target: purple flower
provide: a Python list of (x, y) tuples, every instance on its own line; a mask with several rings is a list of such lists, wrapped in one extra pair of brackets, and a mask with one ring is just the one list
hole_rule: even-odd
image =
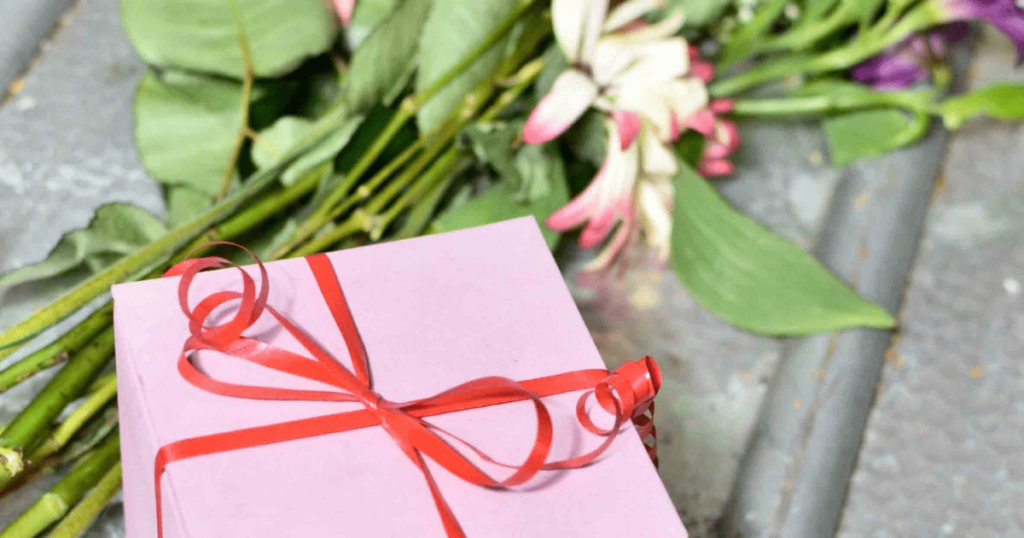
[(933, 0), (935, 6), (940, 12), (945, 21), (980, 20), (987, 21), (1009, 37), (1014, 44), (1018, 52), (1018, 63), (1024, 62), (1024, 9), (1014, 0)]
[(957, 22), (938, 27), (928, 32), (914, 34), (878, 55), (862, 62), (850, 69), (850, 74), (853, 79), (881, 90), (889, 90), (905, 88), (918, 81), (928, 78), (932, 63), (945, 57), (948, 43), (957, 41), (965, 35), (967, 28), (965, 23)]

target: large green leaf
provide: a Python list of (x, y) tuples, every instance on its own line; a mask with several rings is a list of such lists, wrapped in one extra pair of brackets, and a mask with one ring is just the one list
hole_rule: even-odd
[(929, 121), (928, 117), (922, 114), (909, 116), (899, 109), (875, 109), (848, 113), (826, 119), (823, 123), (823, 128), (828, 140), (833, 166), (843, 166), (859, 159), (880, 155), (914, 142), (925, 134)]
[(140, 82), (135, 101), (136, 139), (141, 161), (148, 173), (161, 184), (189, 186), (194, 191), (215, 195), (220, 188), (241, 121), (241, 86), (233, 82), (189, 75), (177, 72), (165, 72), (161, 78), (150, 72)]
[(680, 163), (680, 171), (674, 181), (676, 191), (673, 215), (671, 265), (684, 286), (697, 301), (714, 313), (740, 328), (755, 332), (776, 335), (797, 335), (831, 331), (860, 326), (886, 328), (894, 326), (894, 320), (884, 309), (862, 298), (825, 268), (819, 261), (789, 241), (771, 232), (728, 205), (710, 185), (687, 165)]
[[(552, 146), (525, 146), (516, 153), (514, 160), (515, 165), (509, 175), (503, 176), (500, 182), (468, 201), (441, 215), (434, 223), (436, 231), (452, 231), (532, 215), (541, 223), (552, 213), (569, 201), (563, 160)], [(542, 226), (542, 231), (548, 244), (553, 247), (560, 234)]]
[[(423, 29), (420, 41), (420, 65), (416, 82), (417, 92), (426, 89), (487, 38), (490, 33), (517, 6), (517, 2), (506, 0), (436, 0)], [(457, 76), (420, 109), (417, 118), (421, 131), (428, 131), (459, 105), (465, 95), (492, 74), (506, 46), (506, 40), (499, 40), (491, 49)]]
[(1007, 120), (1024, 118), (1024, 86), (1010, 83), (999, 83), (944, 101), (940, 106), (940, 112), (946, 127), (951, 130), (959, 128), (963, 123), (972, 118), (981, 115)]
[(255, 73), (261, 77), (274, 77), (291, 71), (305, 59), (328, 50), (336, 40), (337, 19), (328, 2), (321, 0), (121, 0), (123, 21), (127, 34), (141, 57), (148, 63), (159, 66), (213, 73), (240, 78), (243, 73), (243, 64), (231, 1), (237, 1), (253, 60)]
[(350, 106), (359, 111), (366, 111), (388, 94), (394, 94), (393, 88), (403, 82), (411, 66), (415, 66), (421, 30), (434, 0), (405, 0), (386, 20), (379, 24), (354, 52), (347, 80), (347, 95)]
[(45, 260), (39, 263), (16, 270), (0, 278), (0, 287), (11, 286), (55, 276), (84, 265), (93, 272), (97, 272), (167, 232), (166, 225), (145, 210), (124, 203), (112, 203), (99, 207), (92, 221), (84, 228), (72, 231), (64, 235)]

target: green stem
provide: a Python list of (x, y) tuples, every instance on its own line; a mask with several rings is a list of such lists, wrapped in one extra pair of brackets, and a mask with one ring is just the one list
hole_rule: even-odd
[(328, 113), (332, 120), (319, 123), (317, 129), (293, 148), (273, 166), (261, 170), (253, 174), (240, 189), (218, 203), (207, 213), (186, 224), (180, 226), (93, 277), (56, 301), (0, 335), (0, 348), (23, 345), (28, 338), (70, 314), (105, 292), (114, 284), (130, 279), (145, 268), (161, 262), (212, 226), (226, 219), (259, 194), (263, 194), (283, 169), (329, 135), (338, 122), (344, 117), (344, 108), (339, 107)]
[(81, 536), (97, 518), (103, 509), (120, 489), (122, 480), (122, 467), (119, 461), (105, 474), (95, 488), (62, 519), (47, 536), (47, 538), (75, 538)]
[(113, 328), (108, 328), (100, 333), (69, 362), (50, 382), (40, 393), (8, 426), (0, 437), (0, 490), (4, 487), (11, 479), (24, 469), (24, 454), (36, 444), (65, 407), (82, 393), (112, 357), (114, 346)]
[(782, 34), (764, 41), (757, 49), (761, 52), (792, 50), (799, 50), (810, 46), (822, 39), (842, 28), (853, 24), (862, 18), (865, 12), (874, 12), (883, 0), (845, 0), (823, 20), (813, 23), (809, 22)]
[(116, 376), (111, 375), (104, 378), (102, 385), (95, 390), (82, 405), (73, 412), (32, 452), (31, 461), (38, 461), (47, 457), (62, 449), (75, 434), (113, 399), (116, 394), (117, 388)]
[[(201, 235), (170, 257), (172, 261), (182, 258), (211, 241), (230, 240), (246, 233), (267, 220), (279, 214), (282, 210), (314, 191), (319, 181), (319, 174), (309, 173), (290, 186), (267, 194), (250, 207)], [(0, 372), (0, 393), (45, 369), (64, 361), (103, 329), (110, 326), (113, 307), (111, 301), (106, 304), (52, 343)], [(170, 265), (163, 264), (143, 278), (158, 278)]]
[(226, 195), (230, 188), (232, 179), (244, 144), (250, 129), (249, 122), (250, 102), (255, 76), (254, 68), (250, 49), (246, 35), (241, 12), (237, 0), (227, 0), (231, 8), (236, 30), (243, 66), (243, 76), (240, 103), (240, 120), (239, 125), (228, 163), (226, 166), (221, 186), (215, 199), (219, 199)]
[(757, 12), (752, 20), (742, 26), (733, 34), (725, 45), (718, 61), (718, 68), (724, 71), (743, 59), (757, 52), (755, 46), (781, 14), (790, 0), (768, 0)]
[(78, 503), (93, 486), (117, 463), (119, 456), (119, 436), (113, 433), (103, 444), (79, 464), (62, 480), (34, 504), (9, 526), (0, 532), (0, 538), (32, 538), (66, 515), (72, 506)]
[(108, 303), (50, 344), (20, 360), (0, 372), (0, 394), (6, 391), (37, 373), (67, 360), (70, 355), (76, 352), (103, 329), (109, 326), (111, 314), (113, 310), (112, 303)]
[[(348, 174), (355, 181), (362, 177), (400, 130), (419, 110), (428, 101), (477, 60), (509, 32), (518, 20), (532, 8), (536, 0), (520, 0), (520, 4), (481, 42), (427, 88), (404, 99), (395, 114), (380, 135)], [(329, 194), (322, 206), (300, 225), (293, 238), (274, 252), (272, 258), (282, 258), (330, 223), (333, 210), (342, 200), (348, 192), (337, 189)]]
[[(349, 236), (365, 231), (370, 233), (372, 239), (378, 238), (392, 221), (404, 210), (442, 179), (445, 173), (454, 167), (458, 152), (452, 147), (433, 163), (430, 169), (383, 215), (376, 214), (389, 202), (393, 196), (413, 182), (421, 169), (441, 150), (447, 146), (450, 138), (442, 138), (432, 146), (438, 151), (427, 151), (389, 185), (387, 189), (337, 227), (314, 238), (295, 251), (295, 256), (304, 256), (326, 250)], [(511, 78), (515, 85), (504, 90), (480, 116), (478, 121), (491, 121), (510, 104), (533, 82), (543, 69), (544, 59), (538, 58), (521, 67)], [(493, 85), (485, 82), (468, 95), (460, 106), (444, 120), (444, 124), (451, 124), (454, 128), (444, 129), (444, 133), (457, 133), (470, 119), (493, 90)]]
[(931, 102), (931, 92), (910, 91), (906, 92), (866, 92), (847, 95), (837, 92), (821, 95), (801, 96), (767, 99), (738, 99), (734, 101), (735, 107), (732, 113), (738, 116), (793, 116), (818, 115), (833, 112), (887, 106), (906, 108), (919, 112), (927, 112)]
[(911, 33), (928, 27), (939, 22), (928, 4), (922, 4), (917, 8), (910, 11), (895, 25), (882, 35), (864, 34), (845, 45), (831, 51), (817, 55), (783, 58), (770, 62), (765, 62), (749, 70), (715, 82), (709, 86), (710, 93), (716, 97), (730, 96), (751, 88), (788, 76), (801, 75), (811, 75), (850, 67), (872, 56), (903, 39)]

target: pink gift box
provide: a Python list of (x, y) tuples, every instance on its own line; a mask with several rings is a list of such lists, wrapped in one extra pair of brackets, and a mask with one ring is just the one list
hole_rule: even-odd
[[(495, 375), (521, 380), (604, 366), (533, 218), (526, 218), (468, 230), (337, 252), (329, 255), (366, 349), (376, 391), (392, 402), (428, 397), (475, 378)], [(165, 538), (248, 537), (442, 537), (446, 536), (423, 476), (381, 427), (362, 429), (206, 456), (173, 463), (162, 477)], [(120, 285), (113, 288), (127, 537), (157, 537), (153, 460), (160, 446), (188, 438), (361, 408), (354, 403), (246, 400), (220, 396), (197, 389), (180, 376), (176, 363), (189, 333), (188, 321), (176, 302), (180, 277)], [(686, 537), (686, 532), (637, 434), (629, 427), (597, 463), (581, 469), (542, 472), (526, 486), (510, 490), (487, 489), (466, 482), (427, 460), (446, 500), (468, 537)], [(521, 462), (533, 443), (537, 422), (530, 402), (516, 402), (432, 417), (426, 420), (469, 441), (498, 461)], [(346, 347), (305, 260), (297, 259), (266, 264), (271, 284), (268, 304), (287, 316), (347, 367), (350, 363)], [(569, 457), (597, 447), (603, 439), (586, 432), (575, 419), (578, 392), (544, 398), (554, 421), (554, 443), (549, 460)], [(324, 385), (202, 351), (196, 363), (213, 377), (244, 384), (323, 390)], [(217, 291), (241, 289), (236, 269), (201, 273), (191, 287), (192, 302)], [(266, 314), (245, 334), (295, 353), (309, 355)], [(507, 476), (509, 470), (473, 460), (492, 475)], [(258, 282), (258, 271), (245, 268)]]

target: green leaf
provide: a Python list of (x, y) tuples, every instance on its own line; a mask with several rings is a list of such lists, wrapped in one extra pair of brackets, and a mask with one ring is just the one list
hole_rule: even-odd
[(168, 188), (166, 195), (168, 214), (168, 222), (172, 228), (192, 221), (204, 214), (213, 206), (213, 197), (209, 194), (197, 191), (185, 186), (172, 186)]
[(397, 85), (402, 83), (411, 66), (415, 66), (420, 35), (434, 0), (405, 0), (386, 20), (379, 24), (354, 52), (347, 81), (347, 96), (349, 104), (357, 111), (366, 111)]
[[(317, 122), (296, 116), (286, 116), (279, 119), (270, 127), (261, 132), (258, 140), (254, 145), (252, 153), (253, 162), (259, 168), (273, 166), (281, 156), (306, 137), (317, 128)], [(354, 116), (344, 122), (340, 128), (336, 129), (324, 140), (290, 165), (281, 175), (281, 182), (285, 185), (291, 185), (308, 172), (333, 159), (349, 142), (362, 121), (363, 116)]]
[(94, 272), (98, 272), (128, 254), (166, 233), (167, 229), (165, 224), (143, 209), (123, 203), (111, 203), (98, 208), (94, 217), (86, 227), (66, 233), (44, 261), (14, 271), (0, 278), (0, 287), (11, 286), (52, 277), (84, 265)]
[(359, 0), (350, 23), (345, 30), (345, 39), (350, 49), (354, 50), (365, 40), (370, 33), (392, 13), (401, 0)]
[(608, 116), (604, 113), (589, 109), (578, 121), (573, 124), (565, 134), (564, 140), (567, 146), (574, 156), (595, 166), (600, 167), (604, 162), (607, 156), (607, 145), (608, 131), (603, 120)]
[[(431, 11), (423, 28), (420, 40), (420, 65), (416, 82), (416, 91), (422, 91), (429, 87), (488, 37), (490, 33), (517, 6), (517, 2), (506, 0), (438, 0)], [(418, 125), (421, 131), (427, 132), (459, 105), (463, 97), (492, 74), (506, 46), (507, 39), (502, 39), (449, 83), (420, 109), (417, 116)]]
[[(243, 64), (237, 31), (230, 0), (121, 0), (123, 22), (128, 36), (143, 60), (152, 65), (219, 74), (239, 78), (243, 76)], [(337, 31), (337, 19), (328, 2), (321, 0), (233, 0), (238, 2), (256, 74), (260, 77), (275, 77), (291, 71), (305, 59), (325, 52), (334, 44)]]
[[(521, 179), (513, 177), (502, 177), (501, 181), (474, 198), (441, 215), (434, 223), (436, 231), (452, 231), (532, 215), (541, 223), (552, 213), (569, 201), (563, 161), (552, 146), (526, 146), (517, 152), (515, 159), (515, 172)], [(560, 234), (541, 225), (541, 229), (548, 244), (553, 248)], [(522, 197), (522, 181), (528, 185), (528, 196)]]
[(187, 186), (196, 191), (212, 195), (218, 193), (241, 122), (241, 86), (233, 82), (189, 75), (176, 72), (166, 72), (161, 78), (150, 72), (142, 80), (137, 91), (135, 103), (136, 139), (141, 161), (147, 172), (160, 183)]
[(685, 27), (690, 28), (702, 27), (717, 21), (725, 10), (727, 8), (734, 3), (733, 0), (671, 0), (669, 6), (669, 10), (681, 8), (686, 16), (685, 23)]
[(833, 165), (839, 167), (859, 159), (880, 155), (916, 141), (925, 134), (930, 119), (924, 115), (909, 116), (899, 109), (876, 109), (848, 113), (826, 119), (823, 123), (823, 128), (828, 140)]
[(687, 165), (680, 163), (680, 171), (674, 179), (675, 193), (670, 264), (683, 285), (695, 299), (712, 312), (741, 329), (772, 335), (799, 335), (838, 330), (860, 326), (886, 328), (894, 326), (894, 320), (884, 309), (862, 298), (825, 268), (819, 261), (789, 241), (773, 233), (729, 206), (711, 186)]
[(989, 116), (997, 119), (1010, 120), (1024, 118), (1024, 86), (1010, 83), (999, 83), (944, 101), (940, 106), (940, 111), (945, 127), (951, 130), (955, 130), (968, 120), (981, 115)]

